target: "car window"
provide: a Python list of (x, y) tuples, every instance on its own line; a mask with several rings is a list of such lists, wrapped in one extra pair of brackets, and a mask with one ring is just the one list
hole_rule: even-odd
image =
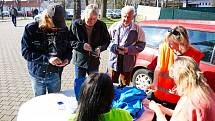
[(214, 54), (215, 38), (215, 33), (202, 31), (190, 30), (188, 30), (189, 38), (190, 42), (193, 46), (199, 50), (204, 54), (204, 58), (201, 60), (212, 63), (213, 62), (215, 61), (213, 56)]
[(154, 48), (158, 48), (160, 43), (163, 41), (165, 33), (168, 31), (168, 28), (160, 27), (142, 26), (142, 28), (145, 33), (145, 38), (147, 46), (153, 47)]
[[(188, 29), (187, 31), (188, 31), (189, 40), (192, 46), (193, 46), (199, 50), (204, 54), (202, 61), (208, 62), (214, 64), (215, 64), (215, 33), (211, 32), (201, 31), (196, 30), (192, 30)], [(154, 48), (158, 48), (160, 43), (163, 41), (165, 33), (167, 32), (169, 28), (167, 27), (142, 26), (141, 27), (145, 33), (145, 38), (147, 46), (153, 47)]]

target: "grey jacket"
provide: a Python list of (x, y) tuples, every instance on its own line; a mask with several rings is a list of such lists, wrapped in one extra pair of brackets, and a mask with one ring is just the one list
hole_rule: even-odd
[(128, 53), (123, 55), (123, 72), (131, 72), (135, 64), (136, 60), (136, 54), (137, 54), (142, 51), (145, 47), (145, 36), (143, 31), (137, 24), (133, 23), (132, 22), (128, 29), (123, 31), (122, 26), (122, 22), (120, 21), (115, 23), (109, 28), (109, 32), (112, 38), (111, 42), (108, 48), (109, 52), (110, 50), (109, 56), (109, 60), (108, 64), (109, 68), (110, 68), (115, 71), (119, 71), (117, 63), (118, 55), (116, 52), (116, 50), (117, 46), (121, 46), (129, 48), (128, 49)]

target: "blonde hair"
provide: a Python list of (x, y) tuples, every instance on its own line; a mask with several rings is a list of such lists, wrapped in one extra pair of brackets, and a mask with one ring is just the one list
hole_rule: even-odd
[(174, 29), (169, 30), (166, 36), (165, 41), (167, 41), (167, 42), (171, 40), (176, 41), (174, 42), (178, 42), (184, 45), (189, 45), (189, 39), (188, 34), (186, 28), (185, 28), (182, 26), (177, 26), (173, 28)]
[[(203, 100), (208, 104), (209, 104), (211, 99), (212, 90), (209, 86), (206, 81), (208, 81), (204, 78), (203, 74), (199, 68), (198, 65), (192, 58), (184, 56), (181, 56), (177, 58), (174, 63), (170, 68), (169, 73), (170, 77), (173, 78), (177, 87), (177, 91), (180, 95), (184, 95), (190, 97), (191, 99), (198, 100), (197, 97), (199, 100)], [(202, 98), (199, 98), (200, 96)]]
[(39, 24), (39, 28), (42, 29), (50, 29), (54, 27), (55, 26), (52, 19), (48, 14), (47, 11), (44, 11), (41, 16), (41, 18)]

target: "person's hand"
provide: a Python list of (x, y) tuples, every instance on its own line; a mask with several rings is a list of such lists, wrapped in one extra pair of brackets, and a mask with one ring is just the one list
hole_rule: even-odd
[(128, 52), (128, 48), (126, 47), (124, 47), (124, 53), (127, 54)]
[(154, 101), (150, 101), (149, 104), (149, 109), (153, 110), (155, 112), (162, 113), (161, 109), (160, 104), (159, 104)]
[(101, 47), (99, 47), (95, 49), (95, 51), (97, 55), (98, 56), (99, 56), (101, 51), (100, 48)]
[(92, 51), (92, 48), (90, 44), (86, 43), (84, 43), (84, 48), (83, 46), (84, 50), (88, 51)]
[(155, 84), (150, 84), (147, 88), (146, 90), (150, 92), (153, 92), (157, 90), (157, 86), (153, 85)]
[(119, 45), (116, 49), (116, 53), (119, 54), (124, 55), (125, 51), (124, 53), (124, 47), (120, 46)]
[(60, 60), (58, 57), (51, 57), (48, 61), (50, 62), (48, 63), (52, 63), (51, 64), (56, 66), (62, 64), (61, 58)]
[(61, 67), (62, 67), (66, 66), (69, 62), (68, 58), (67, 60), (66, 58), (61, 64), (55, 65)]
[(157, 120), (160, 121), (167, 121), (165, 117), (165, 113), (163, 112), (161, 108), (162, 108), (162, 105), (157, 103), (153, 101), (149, 102), (149, 109), (153, 110), (156, 114)]

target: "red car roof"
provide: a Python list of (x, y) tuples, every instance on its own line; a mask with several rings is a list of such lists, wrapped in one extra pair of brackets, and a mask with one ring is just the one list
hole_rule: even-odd
[(215, 32), (215, 21), (211, 21), (197, 20), (146, 20), (138, 22), (140, 24), (138, 25), (149, 26), (153, 26), (166, 27), (179, 26), (177, 25), (183, 26), (187, 29), (195, 30), (206, 31), (211, 32)]

